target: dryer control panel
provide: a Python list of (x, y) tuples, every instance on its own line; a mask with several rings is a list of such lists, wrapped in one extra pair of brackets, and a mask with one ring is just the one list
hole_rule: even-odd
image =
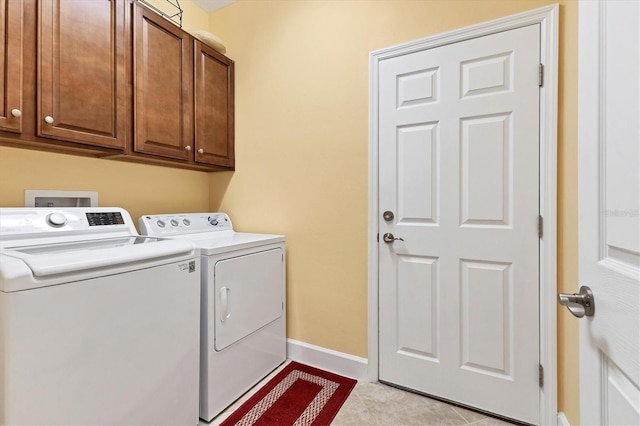
[(226, 231), (233, 231), (231, 220), (226, 213), (212, 212), (214, 213), (194, 213), (159, 215), (145, 215), (139, 218), (138, 222), (141, 234), (152, 236), (170, 236), (182, 234), (201, 232)]

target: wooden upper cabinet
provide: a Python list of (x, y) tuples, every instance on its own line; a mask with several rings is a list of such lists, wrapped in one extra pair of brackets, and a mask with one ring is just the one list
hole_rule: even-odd
[(0, 98), (2, 102), (0, 106), (0, 130), (20, 133), (22, 131), (23, 95), (23, 80), (22, 76), (23, 62), (22, 37), (23, 27), (23, 0), (0, 0)]
[(207, 46), (196, 40), (194, 44), (194, 56), (195, 106), (194, 121), (195, 135), (194, 144), (196, 149), (194, 162), (234, 168), (234, 65), (233, 61)]
[(125, 61), (125, 26), (127, 9), (124, 1), (94, 0), (77, 0), (71, 1), (41, 0), (39, 4), (38, 23), (37, 114), (36, 119), (38, 136), (84, 143), (103, 147), (124, 149), (127, 138), (127, 69)]
[(232, 170), (234, 165), (234, 62), (191, 36), (166, 19), (133, 0), (0, 0), (0, 144), (203, 170)]
[(134, 152), (188, 161), (192, 156), (193, 125), (191, 118), (193, 114), (193, 82), (191, 70), (193, 69), (191, 39), (186, 33), (165, 19), (141, 6), (134, 4), (133, 46), (134, 92)]

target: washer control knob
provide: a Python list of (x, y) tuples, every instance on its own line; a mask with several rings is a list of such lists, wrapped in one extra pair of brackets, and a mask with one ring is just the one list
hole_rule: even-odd
[(177, 227), (179, 224), (179, 223), (176, 219), (172, 219), (170, 222), (170, 223), (173, 227)]
[(157, 220), (157, 222), (156, 223), (159, 228), (164, 228), (166, 226), (165, 222), (161, 220)]
[(183, 219), (183, 224), (186, 226), (190, 226), (191, 222), (187, 219)]
[(208, 218), (209, 223), (213, 226), (217, 226), (218, 224), (218, 218), (215, 216)]
[(67, 219), (64, 214), (58, 213), (50, 213), (46, 218), (48, 224), (52, 226), (59, 227), (63, 226), (67, 221)]

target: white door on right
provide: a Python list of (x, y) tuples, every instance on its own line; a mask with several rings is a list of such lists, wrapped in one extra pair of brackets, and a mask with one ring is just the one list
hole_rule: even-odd
[(594, 295), (595, 315), (580, 318), (580, 375), (581, 425), (640, 425), (640, 221), (639, 217), (640, 193), (640, 1), (580, 1), (579, 10), (579, 172), (579, 285), (590, 287)]

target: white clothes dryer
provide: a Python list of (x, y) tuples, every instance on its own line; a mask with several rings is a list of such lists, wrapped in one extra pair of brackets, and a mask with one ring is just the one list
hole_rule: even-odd
[(145, 215), (138, 220), (141, 234), (158, 237), (184, 239), (193, 242), (200, 251), (202, 263), (201, 301), (200, 418), (210, 421), (286, 360), (285, 248), (285, 237), (281, 235), (257, 234), (235, 232), (228, 216), (223, 213), (188, 213), (190, 214)]
[(0, 208), (0, 425), (29, 425), (198, 425), (200, 260), (192, 242), (139, 237), (134, 222), (125, 210), (118, 208)]

